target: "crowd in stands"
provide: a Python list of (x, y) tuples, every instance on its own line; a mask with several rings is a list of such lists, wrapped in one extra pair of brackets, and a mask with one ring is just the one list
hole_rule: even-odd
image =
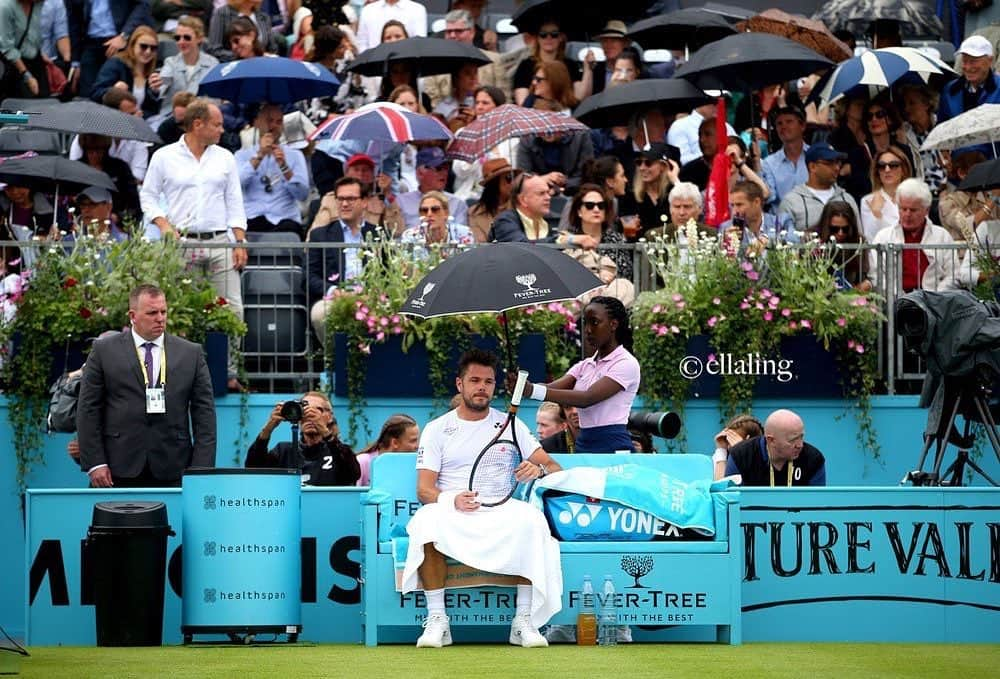
[[(1000, 102), (994, 43), (981, 35), (969, 35), (957, 50), (956, 78), (939, 91), (911, 82), (873, 96), (848, 96), (825, 108), (808, 98), (820, 74), (746, 93), (728, 93), (726, 139), (719, 139), (714, 103), (680, 114), (644, 108), (618, 126), (582, 133), (529, 136), (504, 142), (473, 162), (452, 161), (443, 142), (384, 144), (359, 140), (306, 142), (306, 134), (319, 123), (377, 100), (436, 116), (454, 132), (506, 102), (569, 116), (585, 98), (638, 79), (668, 76), (684, 52), (669, 63), (645, 63), (643, 50), (628, 38), (626, 23), (613, 17), (591, 35), (601, 48), (571, 55), (558, 16), (543, 21), (536, 31), (502, 39), (483, 20), (485, 0), (452, 0), (440, 37), (481, 47), (489, 61), (418, 79), (414, 64), (394, 61), (380, 78), (352, 74), (345, 69), (362, 52), (381, 43), (430, 34), (426, 8), (414, 0), (378, 0), (359, 7), (334, 0), (0, 0), (0, 50), (4, 59), (3, 93), (15, 97), (49, 97), (52, 67), (66, 75), (61, 97), (78, 96), (145, 119), (160, 133), (162, 147), (85, 133), (73, 140), (70, 156), (108, 173), (117, 191), (83, 191), (72, 214), (40, 193), (9, 184), (0, 199), (4, 237), (73, 237), (85, 214), (108, 214), (95, 225), (117, 239), (139, 234), (156, 237), (172, 232), (239, 243), (255, 232), (287, 232), (307, 242), (355, 243), (371, 235), (424, 247), (439, 241), (460, 244), (489, 241), (560, 243), (606, 282), (606, 293), (631, 302), (632, 254), (614, 246), (672, 235), (691, 218), (703, 233), (737, 233), (745, 246), (776, 240), (799, 242), (813, 236), (842, 243), (920, 243), (933, 246), (983, 235), (1000, 216), (997, 195), (964, 193), (956, 188), (975, 163), (995, 157), (993, 144), (944, 152), (919, 149), (934, 126), (983, 103)], [(314, 63), (336, 75), (342, 84), (335, 96), (285, 105), (196, 100), (200, 80), (215, 64), (274, 54)], [(903, 258), (902, 289), (955, 287), (979, 279), (973, 263), (964, 266), (954, 254), (914, 251)], [(308, 285), (315, 329), (322, 335), (323, 299), (333, 275), (349, 281), (364, 265), (351, 251), (315, 250)], [(714, 160), (721, 153), (729, 158), (730, 221), (707, 225), (701, 213)], [(880, 261), (857, 256), (844, 271), (844, 285), (869, 290)], [(238, 247), (218, 277), (231, 276), (245, 260)], [(899, 33), (869, 36), (874, 47), (901, 43)], [(203, 203), (199, 208), (177, 202), (195, 197)]]

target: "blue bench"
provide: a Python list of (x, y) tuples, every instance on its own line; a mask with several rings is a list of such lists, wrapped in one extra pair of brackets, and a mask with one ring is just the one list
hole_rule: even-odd
[[(715, 536), (705, 540), (599, 541), (560, 542), (564, 584), (562, 610), (549, 621), (553, 624), (571, 625), (576, 623), (583, 575), (590, 574), (599, 589), (605, 574), (611, 574), (616, 585), (620, 624), (660, 626), (712, 626), (718, 643), (741, 644), (741, 578), (743, 541), (740, 527), (738, 491), (713, 492)], [(372, 499), (362, 505), (364, 637), (366, 645), (375, 646), (386, 628), (414, 627), (413, 639), (426, 614), (423, 593), (404, 594), (397, 591), (397, 574), (406, 555), (405, 524), (420, 505), (416, 495), (415, 454), (383, 454), (372, 463)], [(514, 612), (514, 593), (505, 587), (479, 586), (457, 588), (450, 582), (477, 583), (478, 573), (461, 572), (462, 564), (453, 564), (458, 574), (453, 581), (450, 567), (446, 602), (453, 627), (508, 624)], [(704, 455), (635, 455), (629, 456), (580, 454), (553, 456), (565, 468), (576, 466), (606, 467), (626, 462), (645, 465), (686, 481), (712, 478), (712, 461)]]

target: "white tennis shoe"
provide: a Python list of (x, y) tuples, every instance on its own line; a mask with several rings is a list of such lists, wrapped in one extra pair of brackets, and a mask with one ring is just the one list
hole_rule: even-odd
[(510, 644), (528, 648), (541, 647), (547, 647), (549, 644), (545, 637), (541, 635), (537, 628), (532, 625), (529, 614), (520, 614), (515, 616), (511, 626), (509, 641)]
[(442, 648), (440, 647), (451, 645), (453, 642), (450, 630), (450, 619), (447, 615), (435, 614), (429, 616), (423, 623), (424, 631), (417, 641), (416, 647), (421, 648)]

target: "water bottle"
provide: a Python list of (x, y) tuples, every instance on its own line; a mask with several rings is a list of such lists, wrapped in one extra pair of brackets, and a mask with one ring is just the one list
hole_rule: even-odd
[(577, 626), (576, 637), (578, 645), (597, 645), (597, 621), (594, 589), (590, 575), (585, 575), (581, 593), (581, 604), (577, 619)]
[(600, 614), (598, 622), (598, 644), (602, 646), (617, 646), (618, 613), (615, 595), (615, 590), (611, 575), (606, 575), (603, 587)]

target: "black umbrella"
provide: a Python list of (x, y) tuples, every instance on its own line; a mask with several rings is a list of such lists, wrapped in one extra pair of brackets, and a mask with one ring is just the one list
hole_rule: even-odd
[[(518, 243), (492, 243), (467, 250), (445, 260), (420, 280), (404, 303), (399, 313), (424, 318), (471, 313), (504, 313), (509, 310), (539, 304), (573, 299), (602, 285), (601, 281), (587, 268), (557, 249), (544, 246)], [(512, 365), (509, 336), (506, 336), (508, 365)], [(506, 334), (508, 325), (505, 321), (504, 328)]]
[(963, 191), (975, 192), (982, 191), (988, 191), (995, 188), (1000, 188), (1000, 158), (987, 161), (981, 162), (973, 166), (958, 188)]
[(29, 116), (28, 128), (45, 129), (71, 133), (91, 133), (119, 139), (126, 139), (154, 143), (161, 143), (160, 139), (147, 122), (138, 116), (130, 115), (109, 107), (87, 101), (74, 101), (53, 106), (47, 106), (40, 109), (38, 113)]
[(57, 192), (60, 187), (76, 191), (91, 186), (95, 186), (116, 191), (116, 186), (107, 174), (82, 162), (51, 155), (40, 155), (32, 157), (13, 158), (0, 163), (0, 182), (29, 187), (42, 192)]
[(683, 49), (690, 48), (695, 50), (706, 44), (736, 33), (737, 31), (730, 22), (720, 15), (699, 7), (683, 9), (642, 20), (632, 25), (629, 29), (628, 36), (646, 49)]
[(467, 63), (482, 65), (490, 63), (490, 59), (480, 50), (468, 44), (452, 40), (424, 37), (415, 37), (394, 42), (384, 43), (360, 53), (347, 69), (351, 72), (368, 76), (385, 76), (389, 64), (401, 61), (413, 62), (416, 73), (421, 76), (449, 73)]
[(574, 112), (574, 117), (592, 128), (603, 128), (626, 124), (633, 115), (645, 109), (661, 109), (665, 114), (690, 111), (693, 107), (713, 103), (713, 99), (686, 80), (678, 79), (653, 79), (635, 81), (606, 89), (600, 93), (586, 98)]
[(577, 0), (528, 0), (521, 4), (512, 16), (511, 23), (522, 32), (536, 33), (543, 24), (550, 21), (558, 24), (561, 31), (567, 35), (569, 40), (589, 40), (591, 36), (600, 33), (608, 20), (615, 19), (629, 21), (642, 17), (651, 3), (647, 0), (619, 0), (601, 5), (585, 5)]
[(676, 76), (690, 81), (702, 89), (723, 89), (740, 90), (748, 93), (770, 84), (786, 82), (811, 73), (833, 67), (833, 63), (813, 50), (783, 37), (760, 33), (739, 33), (705, 45), (692, 56), (690, 60), (677, 71)]

